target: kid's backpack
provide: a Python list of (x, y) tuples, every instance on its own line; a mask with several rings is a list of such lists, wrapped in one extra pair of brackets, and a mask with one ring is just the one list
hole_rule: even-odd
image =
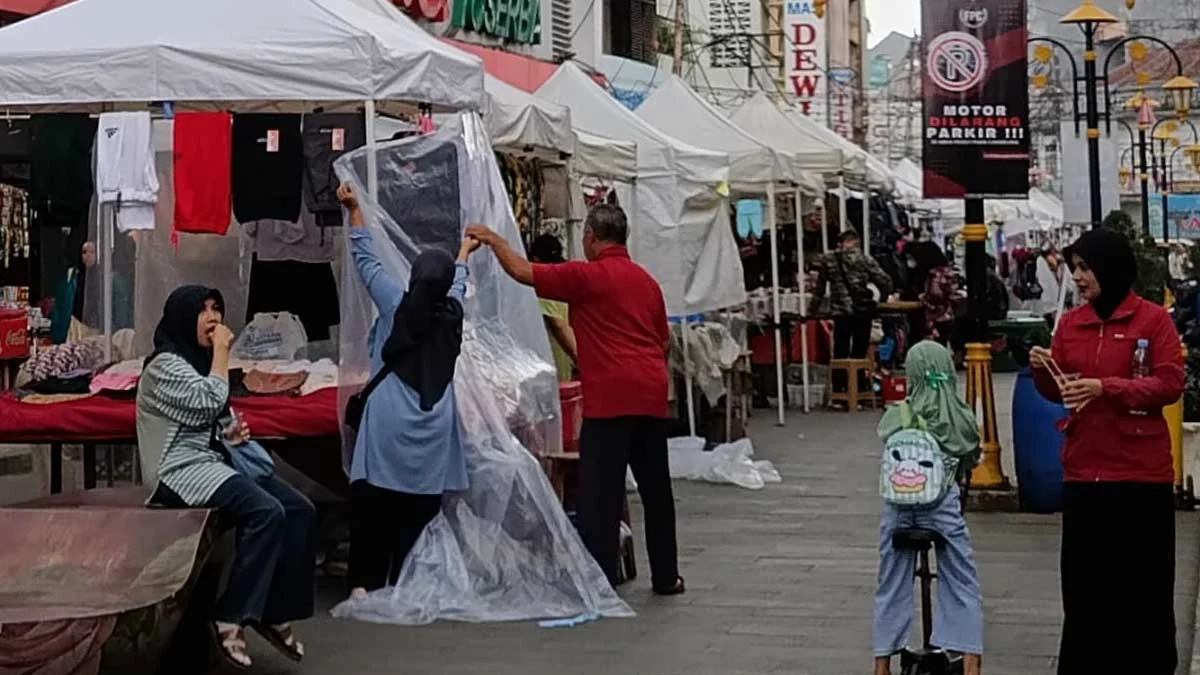
[(885, 440), (880, 473), (880, 495), (887, 502), (898, 507), (911, 508), (928, 508), (937, 505), (945, 496), (956, 481), (959, 461), (944, 453), (935, 437), (927, 431), (919, 428), (904, 428), (894, 433)]

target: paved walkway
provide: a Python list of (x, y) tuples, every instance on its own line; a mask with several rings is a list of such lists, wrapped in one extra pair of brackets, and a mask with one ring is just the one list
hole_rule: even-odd
[[(528, 623), (478, 626), (447, 624), (410, 629), (335, 621), (325, 615), (302, 626), (311, 656), (299, 669), (271, 657), (268, 647), (251, 637), (261, 672), (535, 675), (556, 673), (663, 675), (738, 675), (756, 673), (844, 675), (869, 672), (872, 602), (875, 575), (878, 508), (876, 491), (878, 443), (873, 439), (874, 414), (794, 414), (787, 428), (775, 428), (760, 412), (751, 431), (760, 457), (775, 461), (785, 481), (756, 493), (733, 487), (676, 482), (683, 572), (690, 592), (679, 599), (657, 599), (648, 594), (644, 552), (639, 559), (643, 576), (623, 593), (640, 614), (629, 620), (610, 620), (571, 629), (545, 630)], [(987, 651), (984, 670), (991, 675), (1035, 675), (1053, 672), (1059, 629), (1056, 517), (1009, 514), (969, 514), (985, 594)], [(1200, 534), (1200, 515), (1179, 514), (1178, 609), (1181, 662), (1190, 658)], [(322, 592), (323, 610), (338, 598), (338, 589), (331, 583)]]

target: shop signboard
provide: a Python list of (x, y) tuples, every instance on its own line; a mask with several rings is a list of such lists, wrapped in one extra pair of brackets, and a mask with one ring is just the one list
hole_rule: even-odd
[[(1168, 221), (1168, 232), (1171, 239), (1179, 239), (1200, 240), (1200, 193), (1171, 193), (1167, 195)], [(1163, 237), (1162, 218), (1162, 198), (1160, 193), (1151, 193), (1149, 205), (1151, 234), (1158, 239)]]
[(854, 113), (854, 100), (856, 75), (853, 69), (848, 68), (829, 69), (829, 127), (843, 138), (853, 141), (854, 137), (853, 117)]
[(451, 15), (451, 25), (457, 28), (490, 36), (509, 42), (521, 44), (536, 44), (541, 42), (541, 0), (454, 0)]
[(827, 119), (826, 108), (828, 94), (827, 67), (827, 38), (825, 18), (817, 16), (814, 0), (787, 0), (785, 7), (785, 34), (787, 91), (803, 113), (824, 125)]
[(1028, 128), (1027, 24), (1025, 0), (922, 0), (923, 139), (924, 193), (925, 198), (1026, 198), (1029, 190), (1030, 142)]
[(394, 5), (412, 18), (432, 22), (444, 22), (447, 18), (449, 0), (392, 0)]

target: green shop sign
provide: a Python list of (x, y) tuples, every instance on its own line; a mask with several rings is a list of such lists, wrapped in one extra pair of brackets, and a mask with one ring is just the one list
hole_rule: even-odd
[(540, 0), (454, 0), (452, 9), (451, 24), (455, 27), (496, 37), (506, 41), (525, 44), (540, 43), (541, 37)]

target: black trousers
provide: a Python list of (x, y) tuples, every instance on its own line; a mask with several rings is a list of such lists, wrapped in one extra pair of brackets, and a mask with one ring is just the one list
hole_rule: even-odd
[[(858, 313), (834, 318), (833, 342), (833, 359), (840, 359), (852, 358), (857, 359), (862, 359), (866, 357), (869, 348), (871, 330), (874, 316), (864, 313)], [(844, 373), (838, 372), (832, 382), (833, 390), (841, 392), (846, 390), (847, 386)], [(868, 383), (859, 382), (860, 389)]]
[(361, 480), (351, 484), (351, 499), (352, 515), (348, 578), (350, 588), (365, 588), (368, 592), (396, 584), (405, 560), (427, 525), (431, 522), (441, 509), (442, 495), (409, 494), (380, 488)]
[(579, 479), (577, 495), (577, 507), (580, 531), (585, 546), (614, 585), (617, 578), (620, 524), (627, 466), (632, 469), (643, 504), (646, 540), (653, 587), (657, 589), (671, 589), (679, 576), (678, 569), (675, 513), (667, 450), (667, 420), (653, 417), (627, 416), (608, 419), (585, 419), (581, 430)]
[(1065, 486), (1061, 549), (1061, 577), (1064, 620), (1058, 667), (1058, 675), (1093, 675), (1097, 673), (1152, 675), (1173, 675), (1177, 665), (1174, 607), (1175, 525), (1173, 486), (1169, 484), (1107, 483), (1066, 482)]
[[(256, 481), (239, 474), (226, 480), (204, 505), (231, 517), (236, 525), (235, 553), (225, 586), (214, 612), (215, 621), (240, 625), (276, 625), (310, 618), (314, 611), (316, 545), (317, 536), (314, 506), (305, 496), (287, 483), (273, 475)], [(166, 486), (160, 483), (151, 502), (169, 508), (187, 508), (187, 504)]]

